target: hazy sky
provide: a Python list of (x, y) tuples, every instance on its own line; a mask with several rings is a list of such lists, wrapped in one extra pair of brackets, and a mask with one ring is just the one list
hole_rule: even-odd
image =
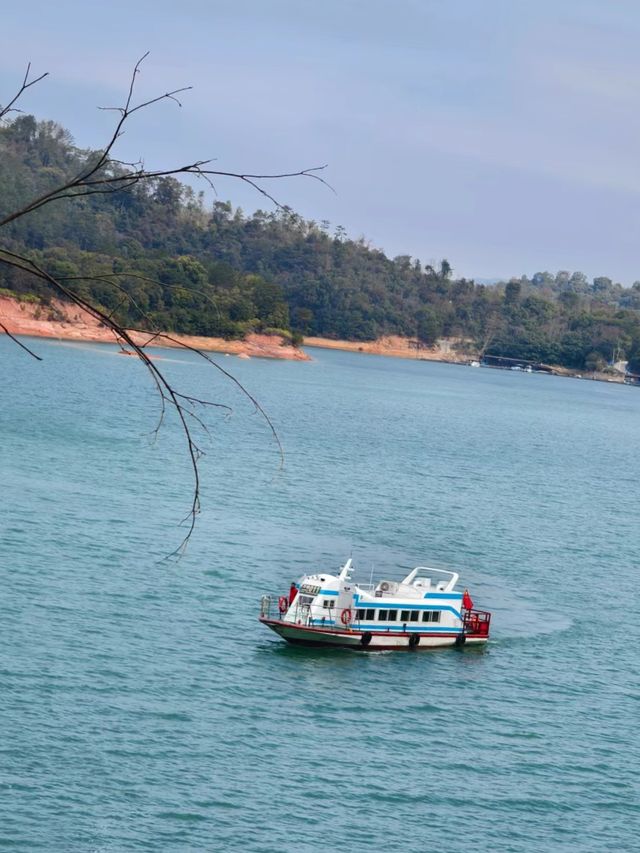
[[(327, 176), (338, 195), (309, 180), (275, 186), (276, 196), (306, 217), (344, 225), (352, 237), (363, 235), (392, 255), (409, 254), (427, 261), (447, 257), (458, 275), (492, 277), (564, 269), (611, 276), (627, 284), (640, 277), (640, 4), (635, 0), (287, 0), (199, 0), (96, 3), (35, 0), (3, 7), (0, 58), (0, 103), (13, 91), (27, 61), (52, 75), (24, 98), (23, 109), (67, 125), (80, 146), (100, 146), (114, 117), (95, 108), (121, 103), (135, 59), (150, 49), (138, 90), (142, 98), (185, 84), (195, 88), (184, 96), (182, 109), (165, 102), (133, 120), (119, 148), (123, 160), (143, 156), (148, 167), (163, 167), (214, 156), (223, 170), (280, 171), (328, 163)], [(266, 205), (246, 188), (228, 182), (218, 184), (219, 196), (250, 210)]]

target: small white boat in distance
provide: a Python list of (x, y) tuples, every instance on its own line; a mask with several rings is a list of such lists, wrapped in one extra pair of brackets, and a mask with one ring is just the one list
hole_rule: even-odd
[(350, 558), (338, 574), (318, 573), (304, 576), (291, 586), (289, 593), (278, 598), (266, 595), (261, 598), (260, 621), (290, 643), (315, 646), (336, 646), (362, 651), (419, 650), (437, 647), (484, 644), (488, 641), (491, 617), (490, 612), (476, 610), (467, 590), (457, 591), (458, 573), (425, 567), (416, 567), (400, 581), (385, 580), (364, 584), (354, 581), (352, 562)]

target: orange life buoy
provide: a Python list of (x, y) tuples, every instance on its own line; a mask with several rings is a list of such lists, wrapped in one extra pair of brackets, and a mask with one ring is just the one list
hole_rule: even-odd
[(346, 626), (351, 623), (351, 610), (347, 608), (342, 611), (341, 618), (342, 623)]
[(280, 596), (278, 604), (279, 608), (280, 614), (284, 614), (289, 608), (289, 603), (287, 597), (283, 595), (284, 596)]

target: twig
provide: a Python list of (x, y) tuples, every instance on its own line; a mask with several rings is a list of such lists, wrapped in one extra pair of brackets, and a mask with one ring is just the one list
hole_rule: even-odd
[(30, 349), (13, 335), (1, 321), (0, 323), (0, 327), (8, 337), (12, 340), (34, 358), (39, 361), (44, 360)]
[(47, 71), (43, 73), (29, 82), (29, 76), (31, 68), (31, 64), (29, 61), (22, 84), (18, 91), (5, 107), (0, 107), (0, 120), (12, 112), (18, 112), (20, 111), (12, 107), (27, 89), (36, 84), (49, 75)]

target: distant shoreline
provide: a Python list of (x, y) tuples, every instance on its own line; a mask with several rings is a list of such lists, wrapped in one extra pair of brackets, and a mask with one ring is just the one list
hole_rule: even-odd
[[(58, 300), (52, 300), (51, 305), (43, 306), (39, 303), (21, 301), (10, 297), (0, 296), (0, 320), (12, 335), (69, 341), (118, 344), (110, 330), (102, 325), (93, 317), (75, 306), (70, 306)], [(131, 332), (131, 336), (136, 344), (173, 349), (184, 346), (202, 350), (223, 353), (243, 358), (255, 357), (302, 361), (312, 360), (300, 349), (291, 345), (282, 336), (251, 333), (242, 340), (228, 340), (221, 338), (185, 335), (169, 333), (175, 342), (165, 340), (154, 340), (153, 333)]]
[[(100, 343), (116, 343), (113, 333), (92, 316), (75, 306), (56, 300), (45, 306), (38, 302), (26, 301), (3, 295), (0, 299), (0, 320), (12, 335)], [(242, 340), (229, 340), (222, 338), (169, 333), (176, 343), (165, 340), (154, 341), (152, 333), (129, 332), (136, 344), (145, 345), (151, 341), (154, 347), (176, 348), (182, 344), (197, 349), (234, 355), (241, 358), (258, 357), (305, 361), (312, 359), (303, 349), (293, 346), (280, 336), (251, 333)], [(303, 347), (314, 347), (359, 352), (404, 358), (465, 363), (469, 360), (454, 351), (452, 342), (442, 342), (439, 347), (417, 349), (414, 341), (398, 336), (385, 336), (376, 341), (357, 342), (316, 337), (305, 338)]]
[[(466, 366), (471, 364), (472, 356), (455, 351), (454, 346), (461, 341), (455, 340), (440, 340), (437, 346), (429, 348), (417, 348), (415, 340), (394, 336), (387, 336), (371, 342), (359, 342), (310, 337), (304, 339), (304, 347), (313, 347), (409, 359), (416, 361), (428, 361)], [(551, 365), (549, 371), (533, 371), (538, 374), (543, 373), (560, 377), (619, 384), (626, 384), (624, 374), (611, 374), (600, 372), (587, 372)], [(483, 365), (483, 369), (500, 370), (509, 370), (509, 366)]]
[[(283, 360), (310, 361), (313, 357), (303, 350), (308, 347), (415, 360), (464, 365), (470, 365), (471, 355), (458, 352), (454, 347), (462, 342), (458, 339), (440, 340), (437, 346), (418, 348), (415, 340), (392, 335), (382, 337), (375, 341), (350, 341), (306, 336), (302, 348), (294, 347), (282, 336), (251, 333), (242, 340), (230, 340), (213, 337), (185, 335), (170, 333), (175, 342), (154, 340), (152, 333), (130, 332), (135, 344), (176, 350), (182, 346), (244, 358), (267, 358)], [(12, 335), (69, 341), (118, 344), (112, 332), (90, 315), (78, 308), (56, 300), (45, 306), (36, 302), (25, 301), (2, 295), (0, 299), (0, 320)], [(625, 376), (600, 373), (585, 373), (553, 365), (553, 375), (619, 384), (624, 384)], [(123, 346), (123, 354), (128, 354)], [(509, 369), (496, 367), (490, 369)]]
[(391, 357), (459, 364), (469, 364), (470, 356), (461, 354), (454, 349), (457, 340), (440, 340), (437, 346), (429, 347), (417, 347), (415, 340), (389, 334), (374, 341), (357, 341), (337, 340), (318, 337), (305, 337), (303, 346), (379, 355)]

